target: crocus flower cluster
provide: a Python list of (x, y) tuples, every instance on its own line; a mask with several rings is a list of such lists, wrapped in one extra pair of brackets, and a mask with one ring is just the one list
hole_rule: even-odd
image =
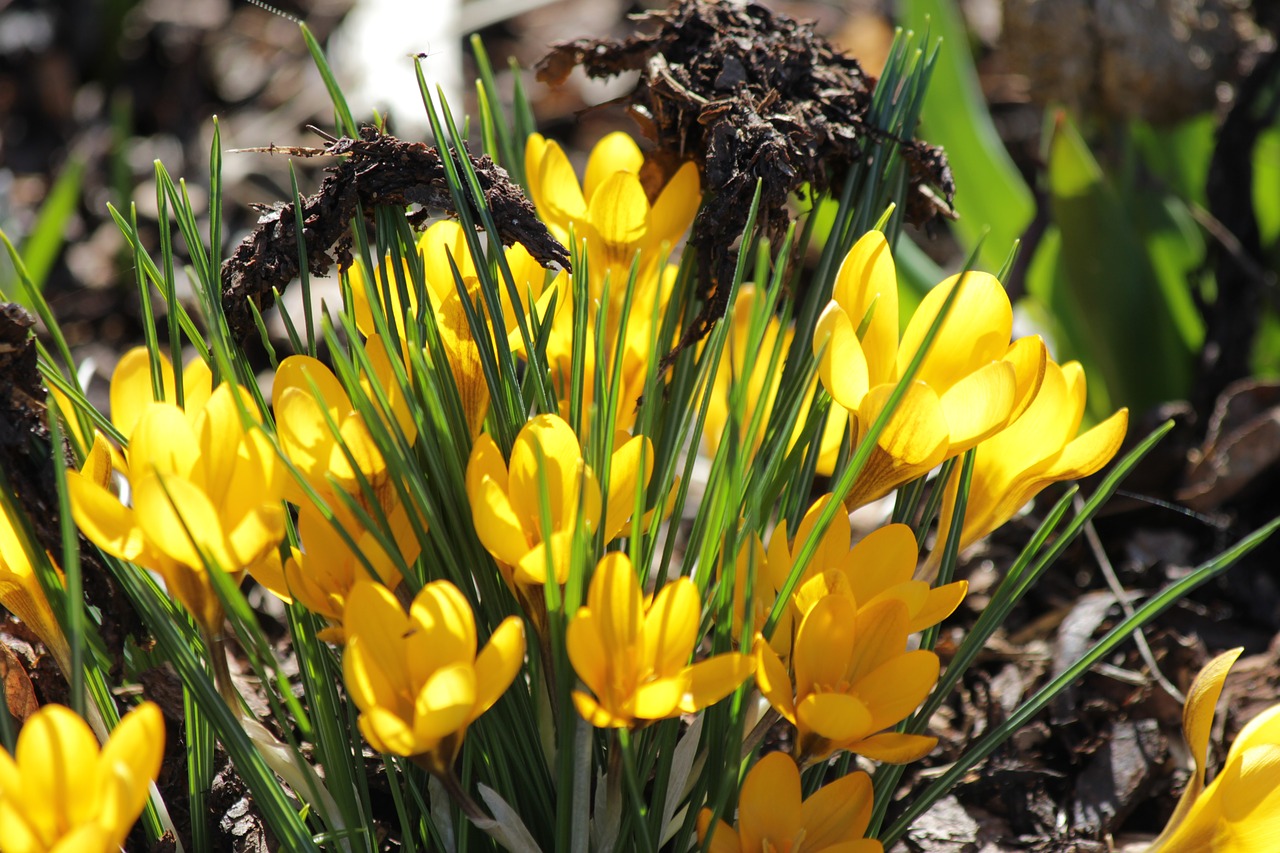
[[(833, 850), (876, 853), (881, 842), (866, 838), (873, 807), (870, 777), (851, 772), (802, 799), (800, 772), (841, 752), (891, 764), (919, 760), (937, 745), (933, 736), (898, 729), (938, 684), (939, 656), (914, 638), (955, 612), (968, 590), (964, 580), (933, 586), (913, 528), (891, 523), (855, 539), (848, 512), (974, 450), (973, 484), (959, 544), (968, 545), (1000, 525), (1048, 483), (1096, 472), (1116, 452), (1127, 424), (1124, 411), (1080, 435), (1086, 385), (1079, 364), (1054, 364), (1039, 338), (1013, 340), (1010, 302), (995, 277), (975, 272), (943, 281), (900, 328), (896, 275), (884, 235), (871, 231), (847, 253), (811, 342), (760, 309), (761, 292), (748, 284), (738, 293), (719, 370), (701, 377), (711, 450), (724, 445), (749, 462), (769, 440), (791, 452), (803, 438), (807, 415), (833, 403), (807, 455), (809, 473), (827, 474), (868, 436), (950, 297), (955, 301), (850, 492), (813, 497), (806, 480), (790, 521), (765, 515), (751, 530), (736, 506), (715, 505), (726, 530), (743, 527), (736, 554), (715, 554), (716, 536), (678, 567), (660, 566), (648, 548), (672, 496), (652, 494), (656, 467), (667, 463), (685, 438), (645, 433), (637, 413), (642, 390), (675, 342), (658, 335), (679, 276), (669, 260), (702, 202), (699, 172), (691, 162), (656, 181), (634, 140), (611, 133), (593, 151), (581, 182), (560, 145), (534, 134), (524, 156), (531, 198), (550, 231), (574, 249), (575, 270), (544, 270), (518, 245), (475, 258), (461, 225), (446, 220), (428, 227), (403, 263), (349, 271), (348, 359), (287, 356), (275, 370), (268, 407), (196, 358), (179, 377), (164, 357), (127, 353), (111, 381), (112, 421), (123, 443), (85, 435), (86, 462), (67, 479), (76, 522), (102, 552), (157, 573), (209, 638), (223, 631), (224, 614), (209, 572), (247, 573), (290, 605), (320, 617), (320, 639), (340, 646), (346, 695), (359, 711), (358, 730), (373, 751), (408, 759), (434, 776), (473, 820), (483, 817), (454, 770), (484, 770), (462, 746), (488, 740), (484, 716), (510, 690), (565, 732), (597, 727), (591, 752), (666, 738), (727, 696), (734, 715), (754, 708), (793, 729), (789, 750), (752, 759), (754, 743), (727, 745), (729, 788), (742, 787), (723, 821), (704, 808), (696, 821), (699, 840), (712, 851)], [(53, 708), (24, 728), (16, 762), (0, 760), (0, 850), (43, 850), (79, 831), (88, 850), (118, 847), (158, 766), (159, 713), (146, 704), (123, 722), (88, 777), (112, 790), (13, 814), (17, 778), (43, 749), (99, 755), (81, 721)], [(65, 667), (66, 644), (10, 526), (0, 524), (0, 601), (31, 624)], [(1227, 818), (1232, 807), (1210, 787), (1176, 822), (1160, 851), (1179, 851)], [(783, 387), (779, 361), (798, 355), (806, 365), (788, 403), (802, 414), (785, 436), (759, 429), (747, 443), (729, 427), (743, 418), (769, 424)], [(514, 354), (501, 368), (525, 384), (505, 390), (491, 368), (495, 349)], [(1250, 751), (1213, 783), (1261, 772)], [(39, 841), (10, 847), (5, 820), (20, 820)], [(957, 501), (954, 477), (942, 502), (942, 531), (948, 528)], [(596, 782), (607, 802), (621, 771), (614, 762)], [(639, 797), (648, 781), (628, 762), (632, 795)], [(548, 752), (573, 739), (557, 731), (540, 745)], [(703, 788), (671, 778), (672, 796)], [(502, 268), (496, 304), (489, 275)], [(693, 765), (662, 755), (660, 766)]]

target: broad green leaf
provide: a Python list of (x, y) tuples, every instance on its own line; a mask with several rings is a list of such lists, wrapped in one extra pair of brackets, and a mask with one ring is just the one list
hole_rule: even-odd
[(1258, 137), (1253, 154), (1254, 176), (1252, 191), (1254, 210), (1262, 246), (1266, 247), (1280, 239), (1280, 128), (1274, 127), (1265, 131)]
[(1057, 118), (1050, 148), (1048, 177), (1053, 217), (1061, 232), (1060, 275), (1029, 282), (1029, 289), (1055, 313), (1070, 335), (1056, 354), (1060, 359), (1073, 358), (1094, 362), (1108, 388), (1112, 405), (1127, 405), (1138, 409), (1186, 395), (1192, 368), (1192, 352), (1174, 319), (1177, 310), (1166, 295), (1141, 233), (1121, 195), (1103, 173), (1080, 134), (1064, 113)]
[(1014, 241), (1022, 236), (1034, 213), (1033, 196), (1014, 164), (994, 127), (978, 80), (963, 22), (953, 0), (908, 0), (902, 4), (902, 26), (942, 39), (939, 57), (926, 94), (919, 137), (944, 147), (957, 185), (955, 208), (960, 217), (953, 226), (966, 250), (971, 250), (986, 233), (980, 257), (981, 268), (998, 270)]

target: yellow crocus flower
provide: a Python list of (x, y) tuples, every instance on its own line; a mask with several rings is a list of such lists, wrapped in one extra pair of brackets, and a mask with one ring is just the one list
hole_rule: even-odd
[[(1049, 360), (1041, 383), (1028, 408), (1006, 427), (978, 445), (959, 547), (964, 548), (998, 528), (1050, 483), (1087, 477), (1102, 468), (1116, 454), (1126, 434), (1128, 409), (1119, 410), (1103, 422), (1077, 436), (1086, 403), (1086, 374), (1076, 361), (1060, 366)], [(949, 532), (959, 479), (952, 477), (940, 521), (940, 535), (930, 565), (936, 565)]]
[(560, 144), (533, 133), (526, 144), (525, 161), (530, 193), (539, 214), (553, 234), (567, 246), (570, 242), (570, 230), (578, 240), (586, 240), (591, 263), (592, 299), (600, 299), (604, 279), (610, 276), (616, 288), (624, 284), (636, 252), (640, 253), (642, 279), (652, 275), (664, 257), (689, 228), (701, 202), (701, 183), (696, 165), (692, 161), (682, 164), (651, 202), (641, 175), (645, 157), (629, 134), (614, 131), (598, 141), (590, 154), (584, 180), (581, 184)]
[(1224, 766), (1212, 782), (1205, 786), (1208, 747), (1214, 711), (1230, 668), (1243, 649), (1235, 648), (1213, 659), (1201, 671), (1189, 690), (1183, 714), (1183, 735), (1195, 763), (1195, 771), (1164, 831), (1148, 849), (1148, 853), (1259, 853), (1280, 849), (1280, 705), (1271, 706), (1248, 723), (1240, 732), (1228, 752)]
[[(794, 588), (791, 606), (775, 630), (773, 647), (782, 655), (789, 648), (792, 618), (801, 618), (824, 596), (837, 593), (849, 596), (860, 610), (891, 598), (901, 601), (908, 609), (907, 631), (912, 634), (935, 625), (955, 611), (967, 592), (967, 581), (957, 581), (934, 589), (926, 582), (913, 579), (918, 557), (916, 537), (906, 524), (889, 524), (875, 530), (850, 548), (852, 527), (848, 516), (841, 513), (827, 528), (820, 540), (818, 549)], [(767, 554), (768, 577), (773, 590), (780, 590), (791, 573), (800, 549), (811, 535), (821, 514), (835, 495), (828, 494), (821, 497), (810, 507), (797, 529), (794, 542), (790, 542), (785, 520), (780, 522), (771, 539)]]
[(470, 724), (492, 706), (513, 681), (524, 662), (525, 646), (523, 622), (510, 616), (499, 625), (478, 655), (476, 627), (470, 603), (454, 585), (446, 581), (429, 582), (416, 596), (407, 615), (393, 593), (380, 583), (359, 581), (347, 601), (344, 619), (347, 641), (343, 657), (344, 676), (349, 693), (360, 710), (358, 726), (374, 750), (408, 757), (440, 777), (449, 773)]
[(186, 412), (169, 402), (153, 402), (144, 407), (132, 431), (126, 458), (132, 505), (124, 505), (105, 480), (99, 460), (106, 451), (100, 435), (84, 471), (67, 473), (73, 516), (84, 535), (108, 554), (160, 573), (170, 590), (211, 636), (219, 632), (223, 613), (205, 568), (208, 560), (234, 575), (246, 570), (280, 587), (281, 564), (278, 546), (284, 534), (284, 494), (286, 477), (271, 443), (258, 426), (247, 427), (240, 412), (254, 405), (245, 389), (226, 383), (219, 385), (200, 409)]
[[(873, 790), (870, 777), (860, 770), (850, 773), (823, 786), (803, 801), (799, 769), (793, 760), (784, 752), (773, 752), (760, 758), (747, 774), (739, 797), (737, 829), (720, 819), (715, 826), (708, 849), (712, 853), (818, 853), (825, 851), (844, 853), (881, 853), (881, 842), (864, 837), (872, 816)], [(697, 826), (699, 843), (705, 845), (711, 826), (712, 811), (704, 808), (699, 815)]]
[[(868, 503), (993, 435), (1028, 405), (1038, 383), (1043, 346), (1036, 338), (1011, 349), (1012, 309), (1003, 287), (991, 274), (972, 272), (947, 278), (926, 295), (898, 340), (897, 274), (884, 235), (873, 230), (860, 239), (842, 262), (830, 301), (818, 321), (812, 342), (821, 380), (836, 404), (848, 411), (856, 427), (856, 441), (863, 440), (918, 350), (952, 289), (961, 288), (926, 357), (879, 439), (867, 464), (845, 500), (852, 507)], [(868, 325), (859, 340), (858, 332), (864, 322)]]
[(71, 710), (58, 705), (45, 705), (27, 720), (19, 734), (14, 757), (0, 748), (0, 851), (8, 853), (112, 853), (119, 851), (147, 801), (149, 786), (159, 774), (165, 741), (163, 715), (156, 704), (145, 701), (123, 718), (101, 750), (89, 726)]
[(932, 651), (907, 651), (910, 615), (907, 603), (892, 596), (860, 609), (850, 596), (835, 594), (820, 598), (800, 621), (791, 656), (794, 684), (785, 664), (759, 633), (755, 642), (757, 684), (774, 709), (798, 729), (793, 752), (801, 765), (820, 760), (840, 749), (888, 763), (907, 763), (926, 755), (936, 744), (936, 738), (885, 731), (905, 719), (924, 700), (937, 681), (940, 661)]
[(684, 576), (666, 584), (647, 602), (628, 556), (614, 551), (601, 559), (589, 585), (587, 605), (579, 609), (567, 628), (565, 641), (571, 664), (590, 692), (574, 691), (572, 698), (580, 714), (593, 726), (615, 728), (631, 727), (685, 713), (693, 713), (733, 692), (753, 671), (755, 663), (750, 656), (726, 653), (689, 665), (697, 642), (702, 603), (694, 582)]
[[(477, 437), (466, 471), (466, 485), (476, 531), (482, 544), (504, 568), (511, 568), (513, 583), (539, 585), (547, 582), (548, 558), (555, 569), (554, 581), (561, 584), (567, 579), (569, 548), (579, 513), (590, 531), (601, 525), (606, 544), (618, 536), (633, 513), (637, 491), (647, 488), (653, 465), (652, 443), (646, 436), (622, 436), (611, 457), (605, 518), (601, 519), (601, 489), (595, 472), (584, 461), (578, 438), (566, 421), (556, 415), (539, 415), (530, 420), (517, 435), (508, 465), (497, 445), (487, 434)], [(550, 529), (543, 529), (542, 482), (546, 483)]]
[[(611, 379), (617, 366), (622, 385), (615, 390), (617, 428), (630, 429), (634, 423), (637, 402), (654, 359), (654, 320), (660, 321), (676, 278), (676, 268), (665, 264), (669, 251), (687, 230), (701, 202), (701, 184), (695, 164), (684, 163), (651, 201), (641, 174), (645, 158), (632, 138), (621, 132), (607, 135), (592, 149), (584, 181), (580, 183), (561, 146), (534, 133), (526, 144), (526, 169), (532, 198), (544, 223), (566, 245), (571, 235), (585, 244), (588, 274), (572, 276), (571, 288), (587, 287), (587, 328), (576, 327), (571, 309), (557, 313), (545, 351), (560, 398), (568, 401), (574, 343), (594, 354), (598, 335), (604, 337), (605, 364), (588, 357), (582, 390), (586, 412), (591, 411), (598, 374)], [(625, 329), (622, 324), (628, 280), (637, 257), (636, 279)], [(620, 365), (615, 365), (617, 342), (621, 341)], [(658, 341), (659, 348), (674, 342)], [(563, 299), (571, 300), (567, 287)]]
[[(342, 501), (336, 497), (335, 486), (367, 508), (361, 478), (371, 487), (381, 506), (390, 507), (396, 500), (384, 457), (376, 445), (368, 427), (333, 372), (317, 359), (296, 354), (281, 362), (275, 374), (272, 398), (281, 450), (306, 480), (308, 485), (326, 499), (332, 510), (347, 517)], [(366, 343), (375, 379), (387, 394), (393, 419), (411, 444), (417, 438), (413, 414), (395, 381), (381, 341), (375, 336)], [(299, 506), (312, 501), (301, 488), (291, 483), (286, 497)], [(362, 383), (367, 386), (370, 380), (362, 377)], [(374, 399), (368, 387), (365, 394)]]

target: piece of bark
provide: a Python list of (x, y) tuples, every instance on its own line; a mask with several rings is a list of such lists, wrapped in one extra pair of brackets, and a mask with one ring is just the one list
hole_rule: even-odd
[[(258, 150), (295, 154), (341, 156), (315, 194), (301, 199), (303, 231), (307, 268), (313, 275), (324, 275), (335, 262), (343, 269), (351, 264), (349, 225), (360, 209), (370, 216), (375, 205), (420, 206), (425, 210), (453, 210), (453, 200), (446, 179), (446, 170), (438, 149), (419, 142), (406, 142), (366, 126), (358, 139), (338, 138), (322, 149), (271, 148)], [(222, 305), (230, 333), (236, 340), (244, 340), (255, 330), (252, 305), (262, 312), (274, 303), (275, 292), (284, 290), (301, 272), (293, 203), (278, 203), (265, 209), (256, 227), (221, 266)], [(520, 242), (542, 265), (570, 268), (569, 253), (548, 231), (519, 187), (487, 156), (469, 156), (498, 233), (491, 236), (508, 246)]]

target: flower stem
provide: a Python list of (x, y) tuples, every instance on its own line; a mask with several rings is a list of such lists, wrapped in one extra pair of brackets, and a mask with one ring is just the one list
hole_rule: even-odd
[(638, 849), (649, 850), (656, 849), (650, 837), (648, 822), (648, 810), (645, 804), (636, 765), (634, 747), (630, 731), (624, 728), (618, 730), (618, 734), (627, 788), (636, 812), (640, 845)]

